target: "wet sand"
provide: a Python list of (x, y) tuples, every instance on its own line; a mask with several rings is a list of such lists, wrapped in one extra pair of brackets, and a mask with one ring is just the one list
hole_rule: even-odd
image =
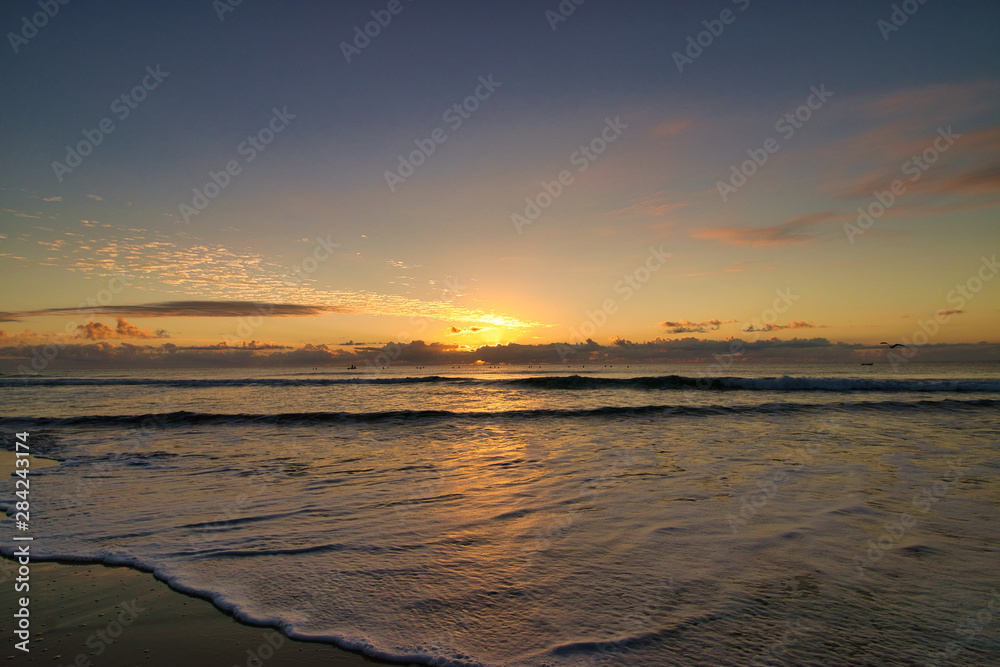
[[(294, 641), (273, 629), (243, 625), (214, 607), (210, 602), (176, 592), (150, 574), (123, 567), (32, 562), (30, 578), (31, 636), (28, 655), (16, 648), (9, 623), (4, 622), (0, 665), (34, 664), (84, 667), (88, 665), (198, 667), (203, 665), (217, 667), (263, 667), (329, 665), (337, 667), (372, 667), (380, 662), (324, 644)], [(9, 619), (19, 595), (12, 590), (17, 566), (7, 558), (0, 560), (0, 599), (4, 616)]]
[[(149, 574), (124, 567), (36, 562), (31, 563), (29, 592), (14, 592), (17, 563), (0, 557), (0, 612), (3, 616), (0, 665), (32, 664), (83, 667), (106, 665), (124, 667), (133, 665), (181, 667), (285, 667), (323, 665), (338, 667), (368, 667), (392, 664), (374, 660), (325, 644), (291, 640), (274, 629), (248, 626), (224, 614), (208, 601), (179, 593)], [(6, 619), (21, 607), (16, 602), (24, 595), (30, 599), (31, 634), (28, 654), (14, 647), (18, 639)], [(5, 479), (14, 471), (16, 456), (13, 452), (0, 452), (0, 473)], [(31, 470), (59, 464), (55, 461), (31, 456)]]

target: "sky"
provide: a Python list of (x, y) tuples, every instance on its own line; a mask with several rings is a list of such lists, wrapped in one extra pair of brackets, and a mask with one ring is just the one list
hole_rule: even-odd
[(721, 354), (804, 361), (882, 358), (882, 341), (903, 342), (914, 359), (1000, 360), (1000, 282), (996, 260), (1000, 237), (1000, 5), (989, 1), (815, 2), (736, 0), (613, 3), (594, 0), (475, 2), (403, 0), (337, 3), (206, 0), (155, 3), (14, 1), (0, 7), (3, 150), (0, 157), (0, 367), (39, 370), (57, 363), (141, 365), (408, 363), (565, 363), (569, 360), (695, 361)]

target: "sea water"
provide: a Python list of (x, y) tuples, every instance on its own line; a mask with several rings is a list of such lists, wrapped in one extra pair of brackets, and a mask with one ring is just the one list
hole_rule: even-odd
[[(341, 369), (100, 371), (1, 378), (3, 447), (14, 449), (14, 432), (28, 432), (33, 453), (62, 461), (31, 473), (31, 532), (33, 557), (130, 565), (152, 571), (180, 590), (207, 597), (239, 619), (274, 625), (293, 637), (319, 639), (386, 658), (436, 665), (816, 665), (997, 664), (1000, 660), (1000, 460), (1000, 366), (913, 364), (902, 366), (736, 366), (726, 369), (679, 366), (465, 367), (391, 368), (365, 372)], [(16, 527), (11, 518), (0, 523), (0, 553), (13, 554)], [(14, 479), (0, 480), (0, 507), (14, 515)]]

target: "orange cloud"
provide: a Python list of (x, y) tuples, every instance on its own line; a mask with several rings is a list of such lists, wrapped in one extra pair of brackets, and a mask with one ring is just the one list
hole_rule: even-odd
[[(421, 316), (447, 321), (463, 321), (521, 329), (552, 326), (548, 323), (525, 321), (493, 311), (465, 307), (444, 298), (418, 298), (359, 289), (321, 289), (314, 277), (297, 275), (294, 258), (287, 264), (280, 264), (259, 253), (243, 251), (236, 253), (222, 246), (189, 238), (168, 236), (158, 232), (94, 223), (112, 228), (111, 238), (88, 238), (89, 234), (74, 240), (69, 246), (53, 250), (44, 260), (95, 278), (128, 279), (135, 290), (183, 292), (213, 301), (146, 304), (143, 315), (124, 310), (104, 313), (94, 310), (93, 315), (145, 317), (161, 311), (162, 316), (210, 316), (238, 310), (240, 302), (247, 306), (235, 316), (259, 315), (258, 304), (301, 302), (317, 309), (307, 313), (301, 307), (275, 311), (271, 316), (302, 316), (346, 312), (398, 316)], [(46, 313), (37, 312), (32, 314), (75, 314), (75, 309), (57, 309)], [(175, 305), (180, 315), (165, 315)], [(303, 258), (312, 256), (305, 251)]]
[[(1000, 102), (1000, 83), (992, 80), (958, 84), (932, 85), (902, 90), (855, 106), (854, 113), (871, 115), (876, 122), (861, 133), (838, 142), (836, 149), (827, 155), (827, 161), (845, 174), (828, 176), (829, 190), (844, 198), (870, 197), (875, 189), (884, 190), (893, 180), (902, 178), (907, 186), (907, 194), (924, 193), (949, 193), (961, 196), (993, 193), (998, 190), (998, 155), (1000, 151), (1000, 126), (981, 127), (975, 118), (979, 113), (995, 109)], [(930, 168), (920, 174), (920, 180), (911, 182), (902, 171), (904, 165), (933, 146), (940, 130), (951, 131), (956, 135), (953, 145), (940, 152)], [(866, 171), (860, 175), (850, 174), (859, 165), (866, 165)]]
[(621, 208), (611, 210), (606, 214), (608, 223), (597, 231), (603, 236), (616, 236), (655, 233), (659, 234), (665, 232), (674, 225), (676, 218), (675, 212), (693, 204), (689, 201), (677, 201), (676, 195), (663, 191), (659, 191)]
[(928, 181), (924, 189), (929, 192), (944, 194), (965, 195), (986, 195), (1000, 192), (1000, 162), (978, 167), (953, 176), (932, 181)]
[(690, 129), (694, 124), (693, 120), (689, 118), (678, 118), (676, 119), (670, 119), (659, 124), (652, 129), (651, 133), (654, 138), (663, 138), (681, 133)]
[(46, 342), (54, 338), (49, 334), (43, 334), (28, 330), (18, 333), (9, 334), (5, 331), (0, 330), (0, 345), (27, 344), (34, 344), (42, 342)]
[(635, 203), (613, 212), (617, 217), (620, 214), (637, 214), (662, 218), (669, 216), (676, 210), (686, 207), (691, 206), (690, 202), (672, 200), (668, 194), (662, 192), (658, 192)]
[(766, 324), (762, 327), (756, 328), (752, 325), (745, 329), (742, 330), (745, 332), (766, 332), (777, 331), (787, 329), (801, 329), (822, 328), (826, 328), (826, 325), (814, 325), (814, 324), (802, 321), (794, 321), (790, 324), (783, 325), (781, 324)]
[(315, 316), (337, 312), (347, 312), (349, 310), (333, 306), (328, 306), (241, 301), (176, 301), (126, 306), (100, 306), (81, 308), (55, 308), (33, 311), (11, 312), (0, 312), (0, 321), (19, 321), (20, 318), (44, 315), (68, 315), (84, 313), (92, 315), (147, 317), (243, 317), (256, 316), (289, 317)]
[(1000, 90), (1000, 86), (996, 81), (983, 80), (970, 82), (949, 84), (933, 84), (899, 90), (876, 99), (871, 106), (879, 113), (889, 115), (919, 114), (925, 116), (930, 112), (939, 119), (946, 120), (959, 114), (985, 110), (989, 108), (991, 98), (995, 100)]
[(765, 246), (780, 247), (814, 242), (817, 238), (801, 232), (810, 226), (835, 219), (836, 215), (830, 212), (821, 212), (797, 217), (775, 225), (750, 229), (736, 228), (717, 228), (694, 233), (691, 237), (712, 240), (731, 245), (750, 247), (760, 247)]
[(692, 333), (705, 333), (703, 332), (718, 330), (722, 324), (726, 324), (736, 322), (736, 320), (721, 320), (714, 318), (700, 322), (695, 322), (686, 320), (670, 321), (664, 321), (657, 325), (667, 329), (669, 334)]
[(116, 321), (116, 328), (112, 328), (104, 323), (92, 321), (77, 326), (77, 330), (80, 332), (79, 337), (91, 340), (116, 339), (155, 339), (168, 337), (165, 330), (159, 330), (155, 333), (147, 329), (141, 329), (131, 324), (124, 317), (118, 317)]

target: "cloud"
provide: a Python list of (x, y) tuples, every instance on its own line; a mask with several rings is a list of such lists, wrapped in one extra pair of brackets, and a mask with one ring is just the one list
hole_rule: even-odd
[(958, 83), (930, 84), (897, 90), (887, 94), (873, 101), (871, 105), (879, 114), (896, 117), (902, 115), (932, 115), (936, 119), (944, 121), (957, 115), (990, 109), (990, 99), (995, 100), (1000, 89), (996, 81), (981, 80)]
[(0, 321), (17, 321), (25, 317), (53, 315), (74, 315), (82, 313), (93, 315), (141, 317), (244, 317), (257, 316), (280, 317), (301, 317), (316, 316), (334, 312), (350, 312), (349, 310), (330, 306), (242, 301), (174, 301), (128, 306), (99, 306), (83, 308), (55, 308), (33, 311), (0, 313)]
[[(839, 141), (835, 151), (830, 157), (845, 165), (873, 162), (882, 163), (898, 170), (900, 164), (925, 150), (937, 136), (938, 129), (961, 125), (968, 128), (970, 118), (992, 110), (1000, 99), (1000, 84), (995, 81), (975, 81), (961, 84), (930, 85), (897, 90), (875, 99), (859, 98), (842, 112), (855, 116), (871, 118), (871, 123), (864, 131)], [(959, 131), (962, 139), (947, 152), (956, 149), (977, 151), (990, 146), (980, 140), (971, 142), (964, 141), (982, 130)]]
[(944, 310), (940, 311), (937, 311), (937, 315), (949, 316), (951, 315), (962, 314), (966, 311), (962, 310)]
[[(919, 180), (913, 181), (912, 169), (905, 174), (899, 165), (874, 171), (861, 177), (852, 185), (841, 192), (840, 196), (847, 199), (870, 199), (876, 191), (883, 192), (889, 189), (894, 181), (900, 180), (905, 188), (902, 197), (912, 198), (922, 195), (935, 195), (935, 198), (912, 204), (907, 208), (926, 209), (934, 213), (967, 210), (971, 202), (960, 200), (940, 204), (940, 195), (959, 197), (993, 197), (986, 201), (976, 200), (975, 205), (997, 205), (996, 195), (1000, 192), (1000, 163), (993, 161), (983, 161), (973, 167), (951, 167), (944, 162), (949, 158), (946, 153), (942, 158), (925, 172), (921, 172)], [(886, 211), (892, 214), (898, 205)], [(959, 157), (956, 150), (955, 158)]]
[(283, 345), (270, 341), (266, 342), (262, 341), (252, 340), (250, 342), (242, 341), (240, 345), (230, 345), (225, 341), (209, 346), (179, 346), (169, 343), (162, 345), (161, 349), (165, 350), (171, 353), (179, 351), (230, 350), (276, 350), (293, 349), (291, 346)]
[(41, 216), (37, 215), (34, 215), (13, 209), (3, 209), (2, 212), (9, 213), (17, 217), (37, 219), (41, 219)]
[[(867, 115), (873, 120), (863, 131), (839, 141), (836, 147), (826, 151), (826, 162), (831, 168), (826, 178), (827, 190), (842, 199), (870, 200), (876, 191), (886, 191), (897, 178), (903, 183), (908, 206), (904, 212), (898, 204), (889, 211), (893, 216), (944, 214), (1000, 204), (1000, 166), (997, 156), (1000, 151), (1000, 125), (982, 126), (978, 115), (994, 110), (1000, 101), (1000, 84), (996, 81), (973, 81), (968, 83), (932, 85), (896, 91), (874, 100), (864, 100), (854, 105), (854, 113)], [(971, 196), (990, 200), (969, 202), (961, 198)], [(921, 155), (925, 161), (918, 174), (916, 168)], [(954, 200), (941, 202), (941, 195), (951, 195)]]
[(84, 338), (92, 340), (113, 339), (152, 339), (169, 337), (164, 329), (154, 332), (138, 328), (130, 323), (124, 317), (120, 317), (116, 319), (116, 325), (114, 329), (104, 323), (92, 321), (77, 326), (78, 336)]
[(354, 351), (360, 361), (368, 361), (369, 365), (382, 366), (397, 363), (432, 364), (437, 363), (473, 363), (477, 360), (471, 351), (461, 350), (457, 344), (434, 342), (430, 343), (420, 340), (415, 340), (408, 344), (390, 343), (380, 347), (357, 347)]
[[(307, 344), (295, 349), (259, 342), (242, 346), (179, 347), (170, 343), (160, 345), (100, 342), (60, 345), (59, 354), (50, 361), (50, 368), (84, 369), (103, 368), (197, 368), (201, 367), (262, 368), (356, 365), (362, 369), (393, 365), (451, 365), (483, 363), (524, 365), (547, 364), (551, 365), (605, 363), (694, 363), (691, 373), (726, 374), (718, 358), (727, 358), (734, 362), (769, 363), (856, 362), (870, 357), (882, 346), (832, 342), (825, 338), (744, 340), (740, 339), (712, 340), (685, 337), (638, 342), (616, 339), (606, 346), (591, 340), (579, 343), (485, 345), (472, 350), (453, 344), (417, 341), (359, 348), (351, 352), (322, 344)], [(919, 361), (1000, 361), (1000, 343), (983, 342), (976, 344), (928, 344), (919, 348)], [(28, 367), (38, 348), (28, 344), (17, 344), (0, 337), (0, 366), (6, 372), (17, 373), (18, 365)]]
[(924, 189), (927, 193), (940, 194), (969, 195), (987, 195), (1000, 192), (1000, 163), (993, 163), (980, 166), (946, 178), (928, 181)]
[(42, 198), (42, 201), (49, 202), (55, 201), (58, 202), (63, 200), (64, 199), (60, 196), (55, 196), (47, 198)]
[(402, 261), (398, 260), (386, 260), (387, 265), (395, 268), (404, 269), (413, 269), (423, 267), (420, 265), (408, 264)]
[(479, 332), (489, 329), (486, 327), (470, 327), (463, 329), (452, 325), (449, 329), (450, 334), (454, 335)]
[[(242, 301), (248, 303), (307, 303), (330, 312), (347, 312), (400, 317), (422, 317), (448, 321), (459, 321), (518, 329), (551, 326), (546, 323), (523, 320), (490, 310), (465, 307), (441, 297), (441, 289), (428, 287), (424, 298), (356, 289), (339, 289), (335, 286), (321, 284), (318, 272), (304, 276), (301, 267), (304, 259), (313, 257), (311, 249), (277, 262), (270, 256), (244, 249), (234, 250), (221, 245), (184, 236), (172, 236), (149, 230), (124, 228), (89, 221), (68, 246), (52, 249), (44, 260), (92, 278), (127, 280), (131, 289), (182, 294), (190, 298), (215, 301)], [(108, 227), (107, 231), (95, 229), (92, 224)], [(292, 316), (306, 313), (288, 313)]]
[(87, 194), (86, 197), (90, 198), (97, 201), (103, 201), (103, 198), (97, 195), (91, 194)]
[(826, 328), (826, 325), (816, 325), (802, 321), (793, 321), (792, 323), (783, 325), (775, 323), (770, 324), (766, 324), (762, 327), (756, 328), (752, 325), (742, 331), (746, 332), (767, 332), (778, 331), (788, 329), (799, 329)]
[(663, 138), (676, 135), (691, 129), (694, 125), (694, 120), (690, 118), (676, 118), (664, 121), (654, 127), (651, 131), (651, 135), (656, 138)]
[(658, 326), (666, 328), (668, 333), (672, 334), (689, 333), (703, 333), (710, 331), (718, 330), (722, 324), (734, 323), (738, 320), (721, 320), (713, 318), (708, 320), (700, 322), (696, 322), (685, 320), (659, 322)]
[(781, 247), (814, 242), (818, 238), (801, 232), (813, 226), (836, 219), (837, 215), (831, 212), (820, 212), (796, 217), (774, 225), (750, 229), (738, 228), (717, 228), (693, 233), (691, 237), (712, 240), (731, 245), (750, 247), (760, 247), (764, 246)]
[(50, 334), (43, 334), (28, 330), (18, 333), (10, 334), (4, 331), (0, 330), (0, 345), (25, 344), (29, 344), (33, 345), (50, 342), (54, 337)]
[(659, 234), (667, 231), (675, 225), (677, 216), (675, 212), (692, 205), (691, 201), (681, 200), (676, 195), (665, 191), (658, 191), (623, 207), (611, 210), (607, 214), (607, 224), (602, 226), (599, 231), (604, 236), (615, 236), (654, 232)]

